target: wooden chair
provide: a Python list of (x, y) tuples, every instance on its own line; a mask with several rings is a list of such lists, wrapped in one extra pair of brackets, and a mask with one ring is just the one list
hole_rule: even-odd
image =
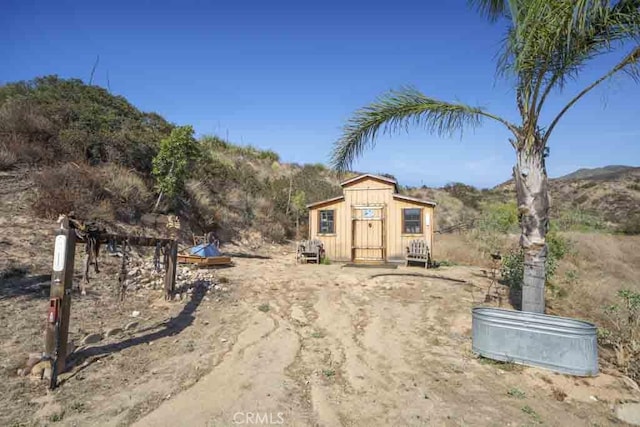
[(431, 261), (430, 252), (427, 241), (419, 239), (409, 241), (409, 246), (407, 247), (406, 264), (408, 266), (410, 262), (417, 262), (424, 263), (425, 268), (429, 268), (431, 265)]
[(302, 263), (307, 263), (312, 261), (319, 264), (324, 256), (324, 251), (323, 244), (320, 240), (314, 239), (312, 240), (305, 240), (298, 243), (297, 250), (297, 262)]

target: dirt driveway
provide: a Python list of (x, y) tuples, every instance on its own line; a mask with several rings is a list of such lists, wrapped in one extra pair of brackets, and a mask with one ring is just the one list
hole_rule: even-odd
[[(606, 425), (612, 422), (616, 402), (640, 400), (640, 392), (615, 373), (603, 373), (594, 379), (583, 379), (479, 359), (471, 353), (471, 308), (483, 301), (488, 282), (480, 269), (467, 267), (372, 269), (344, 267), (340, 265), (296, 265), (289, 249), (274, 246), (260, 256), (234, 257), (236, 266), (215, 272), (215, 281), (223, 284), (222, 291), (205, 291), (197, 287), (181, 301), (163, 303), (160, 291), (141, 289), (129, 296), (125, 306), (105, 314), (106, 282), (94, 281), (93, 296), (74, 298), (71, 336), (77, 340), (94, 329), (118, 326), (130, 321), (131, 310), (141, 311), (139, 328), (81, 349), (76, 366), (57, 391), (49, 394), (43, 386), (11, 373), (0, 386), (4, 401), (0, 405), (0, 424), (187, 426), (270, 425), (380, 426), (397, 425)], [(38, 328), (45, 300), (27, 296), (2, 300), (3, 319), (23, 319), (13, 335), (2, 336), (2, 352), (15, 360), (40, 347), (41, 337)]]
[(640, 395), (626, 386), (623, 380), (604, 374), (595, 379), (578, 379), (529, 368), (488, 363), (473, 356), (470, 350), (471, 307), (483, 299), (487, 283), (479, 269), (457, 267), (426, 271), (418, 268), (378, 269), (351, 268), (339, 266), (294, 265), (290, 256), (271, 259), (239, 259), (237, 267), (224, 272), (237, 287), (239, 305), (244, 313), (236, 326), (229, 351), (202, 380), (138, 421), (139, 426), (265, 424), (304, 425), (523, 425), (543, 423), (550, 425), (601, 425), (611, 422), (610, 404), (616, 399), (637, 399)]

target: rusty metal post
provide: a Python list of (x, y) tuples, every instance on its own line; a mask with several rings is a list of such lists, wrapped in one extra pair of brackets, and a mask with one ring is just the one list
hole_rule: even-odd
[(60, 228), (56, 231), (50, 293), (49, 308), (45, 333), (45, 353), (52, 362), (50, 388), (55, 388), (57, 384), (57, 375), (65, 371), (71, 301), (71, 296), (74, 267), (76, 237), (74, 231), (70, 229), (68, 219), (64, 216), (60, 222)]

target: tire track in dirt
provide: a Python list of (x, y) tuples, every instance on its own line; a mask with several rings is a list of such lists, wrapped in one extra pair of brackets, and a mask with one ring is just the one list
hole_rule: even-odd
[(286, 368), (294, 361), (299, 345), (298, 336), (268, 315), (255, 312), (248, 322), (248, 327), (239, 334), (233, 350), (206, 376), (191, 388), (163, 404), (157, 409), (134, 424), (139, 426), (212, 425), (231, 425), (234, 421), (234, 416), (243, 418), (247, 414), (269, 414), (274, 420), (280, 413), (287, 420), (294, 421), (299, 418), (298, 403), (288, 391), (291, 385), (285, 373)]
[[(318, 415), (320, 423), (324, 425), (335, 425), (335, 420), (339, 418), (341, 425), (379, 425), (384, 423), (389, 406), (388, 402), (394, 401), (393, 390), (394, 382), (382, 375), (374, 357), (368, 354), (361, 337), (371, 315), (367, 312), (367, 308), (360, 307), (358, 302), (351, 301), (342, 294), (322, 292), (315, 308), (319, 315), (318, 324), (328, 331), (328, 336), (332, 338), (331, 345), (336, 346), (344, 355), (344, 360), (340, 368), (340, 375), (336, 374), (337, 381), (330, 383), (317, 382), (313, 384), (314, 410)], [(360, 295), (355, 300), (360, 301)]]

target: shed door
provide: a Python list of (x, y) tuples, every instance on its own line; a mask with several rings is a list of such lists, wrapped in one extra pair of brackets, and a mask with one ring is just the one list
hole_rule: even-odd
[(386, 257), (386, 250), (384, 244), (384, 206), (368, 206), (364, 207), (354, 207), (352, 210), (352, 243), (352, 261), (357, 262), (368, 262), (384, 261)]

